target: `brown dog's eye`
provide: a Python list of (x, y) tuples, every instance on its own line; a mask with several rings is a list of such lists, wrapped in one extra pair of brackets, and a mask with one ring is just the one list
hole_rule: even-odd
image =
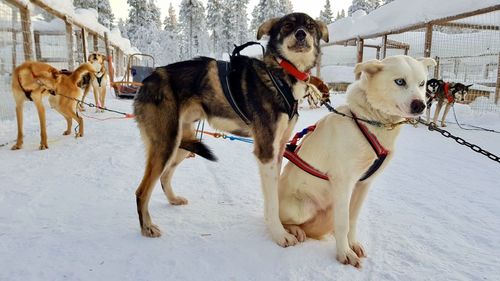
[(286, 23), (283, 27), (284, 30), (286, 31), (290, 31), (294, 27), (292, 23)]
[(309, 25), (308, 23), (306, 27), (308, 28), (306, 29), (313, 30), (315, 29), (315, 25), (311, 23)]

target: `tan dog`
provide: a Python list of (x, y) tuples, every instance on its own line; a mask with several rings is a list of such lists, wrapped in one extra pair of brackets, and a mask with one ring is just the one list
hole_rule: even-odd
[[(88, 58), (88, 62), (92, 64), (97, 66), (97, 72), (90, 75), (90, 83), (85, 87), (83, 96), (82, 101), (84, 101), (90, 89), (91, 85), (93, 89), (94, 97), (95, 104), (103, 108), (105, 107), (105, 103), (106, 91), (108, 83), (108, 72), (106, 66), (106, 58), (104, 55), (97, 53), (91, 53)], [(104, 112), (103, 109), (96, 108), (96, 112)], [(80, 109), (84, 111), (83, 105), (84, 104), (80, 104)]]
[(83, 64), (70, 74), (62, 74), (55, 68), (47, 64), (39, 62), (28, 61), (15, 68), (12, 78), (12, 89), (13, 95), (16, 105), (16, 112), (18, 131), (16, 144), (11, 148), (14, 150), (21, 149), (23, 144), (23, 112), (24, 102), (29, 101), (34, 102), (38, 112), (40, 123), (41, 135), (40, 150), (48, 149), (46, 126), (45, 109), (42, 100), (44, 96), (50, 95), (49, 100), (50, 105), (62, 115), (67, 120), (67, 130), (62, 134), (67, 135), (71, 134), (72, 119), (77, 120), (79, 127), (79, 132), (75, 135), (82, 138), (84, 128), (83, 123), (83, 119), (76, 114), (76, 99), (81, 98), (81, 91), (77, 85), (83, 75), (89, 72), (95, 72), (95, 68), (90, 63)]
[[(361, 267), (361, 257), (365, 257), (365, 252), (356, 237), (356, 223), (363, 201), (374, 178), (379, 175), (392, 156), (396, 139), (400, 130), (400, 126), (392, 130), (363, 123), (367, 129), (389, 153), (382, 165), (374, 174), (366, 174), (378, 157), (371, 144), (353, 119), (340, 116), (332, 113), (326, 116), (318, 122), (315, 130), (306, 136), (298, 153), (300, 157), (312, 166), (327, 175), (327, 180), (313, 176), (300, 169), (292, 163), (288, 163), (281, 176), (279, 186), (280, 218), (286, 229), (297, 237), (298, 241), (304, 241), (306, 237), (319, 238), (334, 231), (337, 250), (337, 259), (342, 263)], [(355, 68), (355, 74), (361, 74), (361, 79), (350, 85), (347, 91), (347, 104), (337, 109), (344, 114), (388, 124), (400, 122), (405, 118), (418, 116), (425, 110), (425, 83), (427, 79), (427, 66), (435, 65), (435, 60), (428, 58), (419, 61), (407, 56), (394, 56), (380, 61), (374, 60), (358, 64)]]

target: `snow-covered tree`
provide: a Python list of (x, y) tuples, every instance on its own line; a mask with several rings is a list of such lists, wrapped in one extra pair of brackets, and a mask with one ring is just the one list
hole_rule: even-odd
[(223, 51), (223, 39), (224, 21), (225, 11), (228, 10), (223, 4), (222, 0), (207, 0), (207, 27), (211, 32), (212, 52), (216, 58), (221, 58)]
[(91, 9), (95, 9), (98, 13), (98, 22), (110, 29), (114, 26), (113, 23), (115, 18), (110, 5), (109, 0), (74, 0), (73, 3), (76, 8)]
[(293, 12), (293, 5), (290, 0), (279, 0), (279, 3), (282, 10), (282, 13), (285, 14), (285, 15)]
[(383, 5), (387, 4), (394, 1), (395, 0), (382, 0)]
[(343, 9), (340, 11), (338, 11), (336, 16), (335, 21), (336, 21), (345, 17), (345, 10)]
[(169, 31), (173, 31), (177, 29), (178, 28), (178, 24), (176, 11), (172, 4), (173, 3), (170, 3), (168, 11), (168, 15), (165, 18), (163, 22), (164, 26), (164, 30)]
[(206, 28), (205, 9), (200, 0), (183, 0), (180, 5), (179, 23), (181, 35), (180, 38), (181, 55), (184, 60), (199, 55), (209, 55), (209, 49), (208, 34)]
[(120, 31), (122, 37), (127, 38), (128, 38), (127, 30), (125, 24), (126, 24), (124, 20), (120, 18), (118, 22), (117, 26)]
[[(271, 18), (280, 17), (286, 14), (285, 10), (282, 5), (286, 1), (274, 0), (260, 0), (258, 4), (254, 8), (252, 12), (252, 19), (250, 27), (250, 32), (255, 36), (258, 28), (262, 23)], [(293, 6), (292, 9), (293, 11)]]
[(319, 19), (325, 23), (328, 24), (332, 23), (334, 21), (334, 17), (333, 12), (331, 8), (330, 0), (326, 0), (325, 6), (324, 6), (323, 10), (320, 11), (320, 15)]
[(159, 29), (161, 28), (161, 12), (160, 8), (156, 5), (155, 0), (149, 0), (149, 1), (147, 4), (148, 13), (149, 17), (149, 22), (155, 25), (156, 28)]
[(379, 5), (379, 1), (377, 0), (353, 0), (351, 5), (348, 10), (348, 15), (351, 16), (355, 11), (360, 10), (364, 10), (367, 14), (376, 9)]

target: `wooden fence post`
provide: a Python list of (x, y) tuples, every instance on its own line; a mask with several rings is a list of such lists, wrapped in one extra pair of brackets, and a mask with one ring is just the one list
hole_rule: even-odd
[(14, 70), (17, 64), (17, 32), (15, 28), (15, 23), (17, 19), (17, 13), (14, 8), (12, 14), (12, 38), (13, 42), (12, 49), (12, 66), (13, 70)]
[(23, 8), (20, 8), (21, 22), (22, 27), (23, 43), (24, 56), (25, 60), (32, 60), (33, 58), (33, 52), (32, 33), (30, 11), (27, 7)]
[(67, 51), (68, 65), (68, 69), (73, 70), (75, 65), (74, 52), (73, 48), (74, 46), (73, 30), (72, 25), (70, 18), (66, 16), (64, 22), (65, 20), (66, 34)]
[(88, 54), (87, 37), (87, 33), (85, 28), (83, 28), (81, 29), (82, 43), (82, 48), (83, 52), (84, 62), (87, 62), (88, 58)]
[(98, 46), (98, 35), (94, 33), (93, 36), (93, 48), (94, 52), (98, 52), (99, 51)]
[(495, 104), (498, 104), (500, 99), (500, 52), (498, 56), (497, 73), (496, 89), (495, 94)]
[(387, 51), (387, 35), (383, 35), (382, 40), (381, 57), (381, 59), (384, 59), (386, 57)]
[(364, 42), (365, 41), (361, 38), (358, 38), (357, 41), (357, 63), (361, 63), (363, 60)]
[(318, 58), (316, 68), (316, 76), (319, 78), (321, 78), (321, 70), (322, 58), (323, 54), (324, 53), (320, 52)]
[(108, 37), (108, 33), (106, 31), (104, 34), (104, 39), (106, 55), (107, 60), (108, 64), (108, 71), (110, 82), (113, 83), (114, 81), (114, 71), (112, 63), (112, 58), (110, 53), (110, 49)]
[(439, 79), (440, 63), (440, 59), (437, 55), (435, 58), (436, 64), (436, 66), (434, 68), (434, 77), (435, 79)]
[(431, 56), (432, 40), (433, 27), (432, 24), (428, 24), (426, 27), (425, 37), (424, 52), (424, 57), (429, 57)]

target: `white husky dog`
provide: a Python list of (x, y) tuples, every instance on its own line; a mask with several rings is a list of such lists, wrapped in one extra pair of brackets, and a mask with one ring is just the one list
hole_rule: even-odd
[[(358, 121), (332, 113), (321, 119), (316, 125), (316, 129), (305, 137), (297, 155), (310, 165), (326, 175), (325, 179), (314, 176), (302, 170), (292, 163), (288, 163), (281, 176), (279, 185), (280, 219), (287, 230), (296, 236), (299, 241), (304, 241), (306, 237), (318, 239), (333, 232), (336, 240), (336, 257), (339, 262), (361, 267), (361, 258), (366, 256), (363, 248), (356, 238), (356, 224), (362, 203), (373, 180), (385, 167), (394, 153), (394, 144), (400, 130), (399, 126), (391, 130), (387, 128), (368, 124), (359, 119), (373, 120), (385, 124), (395, 124), (405, 119), (418, 117), (425, 109), (425, 91), (428, 72), (427, 67), (437, 64), (430, 58), (416, 60), (408, 56), (394, 56), (380, 60), (372, 60), (356, 65), (354, 72), (361, 75), (360, 79), (349, 86), (347, 92), (347, 104), (337, 110), (349, 116), (356, 116)], [(378, 169), (371, 166), (380, 158), (376, 149), (387, 151), (387, 156)], [(368, 177), (368, 170), (374, 173)]]

